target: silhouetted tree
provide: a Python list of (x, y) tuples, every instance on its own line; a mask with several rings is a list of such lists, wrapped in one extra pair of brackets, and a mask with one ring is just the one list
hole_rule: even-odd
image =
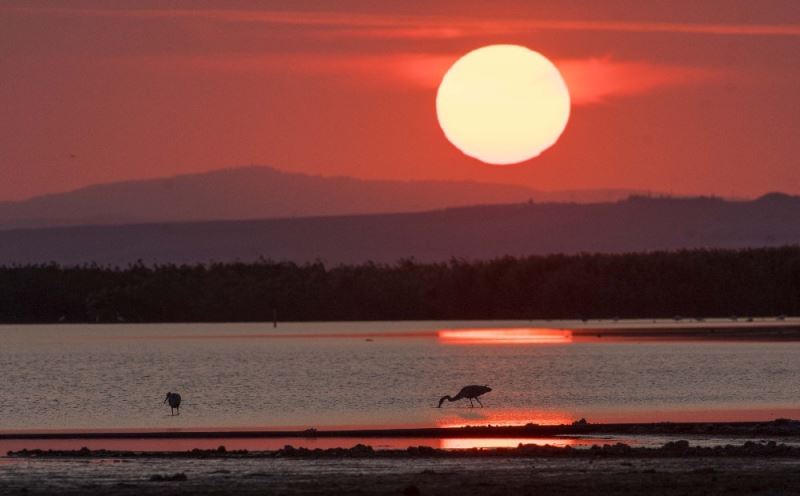
[(453, 260), (437, 263), (420, 263), (410, 259), (391, 264), (368, 263), (330, 267), (319, 261), (301, 265), (264, 259), (251, 263), (222, 263), (148, 266), (140, 262), (124, 267), (37, 265), (0, 267), (0, 321), (8, 323), (43, 322), (125, 322), (270, 321), (276, 308), (282, 321), (450, 319), (519, 319), (669, 317), (675, 315), (693, 317), (800, 314), (800, 247), (789, 247), (740, 250), (700, 250), (622, 254), (593, 254), (510, 257), (484, 261)]

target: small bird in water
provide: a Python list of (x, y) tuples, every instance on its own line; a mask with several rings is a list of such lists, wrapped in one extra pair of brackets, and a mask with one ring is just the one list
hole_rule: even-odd
[(178, 416), (180, 414), (179, 410), (181, 401), (181, 396), (177, 393), (168, 392), (164, 401), (164, 404), (168, 402), (171, 409), (171, 414), (175, 416), (175, 410), (179, 411), (178, 412)]
[(466, 398), (470, 401), (470, 406), (474, 407), (472, 400), (476, 399), (482, 408), (484, 406), (478, 397), (492, 391), (491, 387), (478, 385), (469, 385), (464, 387), (463, 387), (455, 397), (450, 397), (449, 395), (442, 397), (439, 401), (438, 408), (441, 408), (442, 403), (446, 400), (451, 402)]

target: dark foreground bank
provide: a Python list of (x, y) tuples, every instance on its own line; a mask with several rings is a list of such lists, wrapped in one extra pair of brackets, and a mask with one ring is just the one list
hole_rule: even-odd
[[(221, 437), (218, 449), (177, 451), (66, 450), (16, 450), (0, 458), (0, 494), (40, 495), (49, 494), (82, 495), (240, 495), (275, 494), (303, 496), (335, 494), (380, 495), (572, 495), (595, 494), (613, 495), (755, 495), (800, 494), (800, 446), (795, 442), (800, 435), (800, 422), (786, 419), (764, 422), (706, 423), (594, 424), (582, 421), (559, 426), (475, 427), (452, 429), (406, 429), (357, 431), (366, 443), (347, 448), (317, 449), (287, 447), (266, 451), (227, 450)], [(374, 449), (368, 445), (370, 436), (491, 437), (513, 436), (523, 434), (552, 437), (609, 433), (650, 435), (661, 434), (672, 440), (659, 447), (640, 447), (619, 443), (587, 448), (523, 445), (512, 448), (437, 449), (419, 445), (405, 449)], [(283, 435), (288, 444), (306, 436), (326, 436), (353, 435), (351, 431), (308, 431), (289, 433), (264, 431), (262, 436)], [(730, 444), (709, 446), (691, 445), (681, 435), (728, 439)], [(195, 436), (209, 433), (151, 432), (147, 436)], [(87, 439), (121, 433), (87, 433)], [(48, 433), (48, 440), (66, 434)], [(38, 436), (6, 433), (5, 436)]]
[(295, 448), (289, 445), (277, 450), (258, 451), (240, 450), (228, 451), (222, 444), (218, 449), (208, 450), (195, 449), (181, 452), (171, 451), (129, 451), (83, 448), (76, 450), (27, 449), (7, 452), (9, 458), (60, 459), (145, 459), (150, 458), (173, 459), (232, 459), (303, 458), (328, 459), (357, 458), (378, 458), (387, 459), (410, 458), (596, 458), (622, 457), (661, 458), (687, 457), (691, 458), (726, 457), (765, 457), (800, 458), (800, 447), (786, 445), (773, 440), (758, 442), (749, 441), (742, 444), (707, 447), (701, 446), (690, 446), (687, 440), (669, 441), (659, 448), (633, 447), (623, 443), (595, 445), (587, 449), (575, 449), (568, 446), (562, 447), (547, 445), (520, 445), (514, 448), (437, 449), (426, 446), (410, 447), (404, 450), (394, 449), (375, 450), (371, 446), (359, 444), (351, 448), (335, 448), (321, 449)]
[(579, 450), (522, 447), (504, 450), (469, 450), (462, 452), (421, 451), (392, 456), (380, 455), (364, 446), (348, 450), (360, 456), (342, 456), (341, 450), (326, 450), (325, 456), (299, 456), (299, 450), (280, 450), (269, 457), (243, 458), (231, 454), (215, 453), (213, 457), (184, 457), (140, 456), (128, 458), (109, 453), (77, 453), (44, 459), (39, 456), (7, 459), (0, 466), (0, 488), (3, 494), (129, 495), (146, 493), (152, 496), (194, 494), (206, 495), (273, 494), (298, 495), (344, 494), (377, 495), (503, 495), (510, 494), (565, 495), (590, 494), (623, 495), (724, 494), (728, 495), (795, 494), (800, 493), (800, 459), (796, 450), (774, 445), (755, 443), (720, 449), (697, 449), (680, 442), (673, 442), (661, 448), (648, 450), (619, 446), (576, 454)]
[[(175, 451), (128, 451), (104, 449), (55, 450), (22, 449), (0, 456), (0, 494), (39, 495), (50, 494), (79, 495), (237, 495), (278, 494), (299, 496), (337, 494), (370, 495), (577, 495), (590, 494), (619, 495), (755, 495), (800, 494), (800, 421), (780, 419), (767, 422), (705, 423), (597, 424), (580, 421), (571, 425), (429, 429), (406, 429), (357, 431), (365, 442), (349, 448), (311, 449), (291, 447), (265, 451), (227, 450), (221, 437), (218, 449)], [(658, 433), (672, 440), (658, 447), (639, 447), (620, 443), (582, 448), (524, 444), (511, 448), (439, 449), (423, 446), (400, 449), (374, 449), (368, 445), (371, 436), (490, 437), (514, 436), (521, 434), (548, 436), (556, 443), (560, 437), (609, 433), (650, 435)], [(264, 436), (281, 435), (290, 443), (302, 437), (353, 435), (352, 431), (307, 431), (293, 433), (264, 431)], [(103, 436), (190, 436), (209, 435), (193, 432), (103, 433), (86, 433), (85, 440)], [(4, 433), (6, 437), (56, 440), (69, 433), (22, 434)], [(728, 444), (690, 445), (681, 435), (728, 440)]]

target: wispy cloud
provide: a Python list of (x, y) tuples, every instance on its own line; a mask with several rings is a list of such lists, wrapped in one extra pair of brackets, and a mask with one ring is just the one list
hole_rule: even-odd
[(481, 19), (428, 15), (396, 15), (353, 13), (257, 10), (202, 9), (132, 9), (112, 8), (100, 9), (15, 7), (2, 10), (31, 15), (90, 16), (160, 18), (205, 19), (232, 22), (257, 22), (267, 24), (327, 28), (319, 32), (309, 34), (324, 36), (429, 39), (444, 39), (468, 37), (491, 34), (516, 34), (540, 30), (579, 31), (606, 31), (648, 33), (671, 33), (736, 36), (800, 36), (800, 24), (696, 23), (538, 19)]
[(257, 73), (293, 74), (302, 76), (339, 78), (350, 85), (393, 86), (400, 86), (416, 88), (436, 88), (448, 69), (460, 55), (420, 53), (395, 53), (383, 55), (326, 54), (312, 53), (269, 53), (254, 55), (216, 55), (138, 56), (109, 58), (106, 62), (124, 64), (130, 66), (150, 69), (181, 71), (188, 70)]
[[(301, 54), (275, 54), (244, 56), (201, 56), (139, 57), (126, 59), (128, 64), (151, 67), (155, 65), (162, 70), (182, 70), (279, 73), (315, 77), (328, 77), (337, 78), (349, 85), (386, 87), (393, 86), (433, 90), (437, 87), (447, 70), (458, 58), (460, 54), (407, 53), (384, 55), (328, 55), (305, 53)], [(600, 104), (615, 98), (647, 94), (666, 88), (719, 82), (732, 76), (727, 71), (687, 66), (658, 64), (642, 61), (619, 61), (608, 56), (599, 58), (554, 60), (565, 79), (574, 105)]]
[(442, 20), (429, 19), (416, 21), (413, 25), (386, 25), (379, 27), (355, 27), (351, 29), (339, 31), (338, 34), (356, 37), (399, 38), (454, 38), (484, 35), (517, 34), (546, 30), (565, 31), (603, 31), (641, 33), (660, 33), (741, 36), (782, 36), (795, 37), (800, 36), (800, 25), (792, 24), (706, 24), (608, 21), (565, 20)]
[[(454, 39), (493, 34), (525, 33), (537, 30), (601, 31), (691, 33), (711, 35), (800, 36), (800, 25), (703, 24), (517, 19), (486, 19), (353, 13), (207, 9), (121, 9), (19, 8), (11, 10), (27, 15), (89, 16), (179, 20), (198, 19), (229, 23), (259, 23), (269, 26), (288, 26), (298, 28), (292, 35), (326, 39), (353, 38), (366, 40), (379, 38), (418, 39)], [(443, 52), (422, 53), (409, 51), (400, 44), (393, 44), (392, 50), (380, 53), (372, 49), (367, 53), (354, 51), (352, 42), (343, 50), (328, 50), (324, 53), (316, 52), (273, 51), (269, 45), (247, 46), (247, 55), (235, 51), (243, 45), (219, 49), (219, 53), (123, 54), (112, 61), (135, 65), (158, 66), (162, 70), (188, 70), (242, 72), (265, 72), (336, 78), (355, 86), (398, 86), (409, 88), (434, 89), (461, 53)], [(713, 83), (733, 75), (718, 69), (635, 60), (620, 60), (607, 56), (591, 58), (554, 60), (567, 82), (574, 105), (600, 104), (611, 99), (646, 94), (672, 87)], [(236, 32), (236, 27), (221, 32)], [(195, 35), (198, 29), (186, 30)]]
[(580, 105), (603, 103), (612, 98), (647, 94), (664, 88), (714, 83), (733, 76), (727, 72), (715, 69), (686, 66), (658, 64), (641, 61), (617, 61), (610, 57), (599, 58), (564, 60), (556, 62), (570, 90), (573, 104)]

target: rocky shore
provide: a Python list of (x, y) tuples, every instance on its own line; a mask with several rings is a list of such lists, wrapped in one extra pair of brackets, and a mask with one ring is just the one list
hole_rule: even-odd
[(800, 494), (800, 461), (795, 450), (788, 451), (778, 446), (741, 446), (717, 450), (697, 450), (678, 442), (648, 452), (621, 446), (592, 450), (580, 455), (565, 449), (468, 450), (462, 453), (444, 453), (409, 450), (402, 455), (382, 455), (365, 447), (315, 454), (289, 449), (280, 450), (269, 457), (243, 458), (227, 455), (210, 457), (147, 457), (106, 458), (110, 453), (82, 453), (77, 456), (45, 457), (32, 453), (25, 457), (7, 458), (8, 463), (0, 464), (0, 493), (7, 495), (107, 495), (124, 496), (146, 494), (150, 496), (183, 495), (213, 496), (271, 494), (298, 496), (339, 494), (362, 495), (481, 495), (571, 495), (600, 494), (613, 496), (652, 495), (767, 495)]
[(587, 449), (579, 449), (546, 445), (520, 445), (514, 448), (439, 449), (425, 446), (411, 447), (404, 450), (375, 450), (371, 446), (360, 444), (350, 448), (310, 449), (288, 445), (281, 449), (268, 451), (228, 450), (223, 446), (213, 450), (194, 449), (180, 452), (158, 451), (143, 451), (91, 450), (87, 448), (76, 450), (31, 450), (9, 451), (6, 456), (13, 458), (72, 458), (119, 459), (142, 458), (190, 459), (227, 458), (316, 458), (327, 459), (350, 458), (382, 458), (389, 459), (423, 457), (466, 458), (474, 457), (481, 458), (562, 458), (566, 457), (585, 458), (633, 457), (639, 458), (690, 457), (777, 457), (800, 458), (800, 447), (790, 446), (772, 441), (755, 442), (749, 441), (742, 444), (709, 447), (691, 446), (687, 440), (669, 441), (659, 448), (634, 447), (621, 443), (610, 445), (595, 445)]
[[(781, 419), (772, 422), (717, 424), (619, 424), (610, 432), (641, 433), (671, 434), (661, 447), (641, 447), (620, 443), (580, 448), (525, 444), (510, 448), (441, 449), (419, 446), (401, 449), (375, 449), (366, 442), (347, 448), (312, 449), (289, 446), (269, 451), (230, 450), (224, 447), (183, 451), (129, 451), (100, 449), (56, 450), (24, 449), (10, 452), (0, 459), (0, 494), (35, 496), (47, 494), (124, 496), (146, 493), (151, 496), (190, 495), (211, 496), (273, 494), (296, 496), (337, 494), (370, 495), (560, 495), (604, 494), (612, 496), (694, 494), (757, 495), (800, 494), (800, 446), (779, 442), (800, 437), (799, 422)], [(512, 429), (552, 429), (579, 434), (609, 432), (610, 426), (578, 422), (564, 426), (524, 426)], [(714, 446), (698, 446), (678, 437), (681, 433), (723, 435), (731, 444)], [(500, 427), (473, 427), (448, 431), (473, 436), (479, 433), (496, 436)], [(739, 439), (748, 436), (756, 441)]]

